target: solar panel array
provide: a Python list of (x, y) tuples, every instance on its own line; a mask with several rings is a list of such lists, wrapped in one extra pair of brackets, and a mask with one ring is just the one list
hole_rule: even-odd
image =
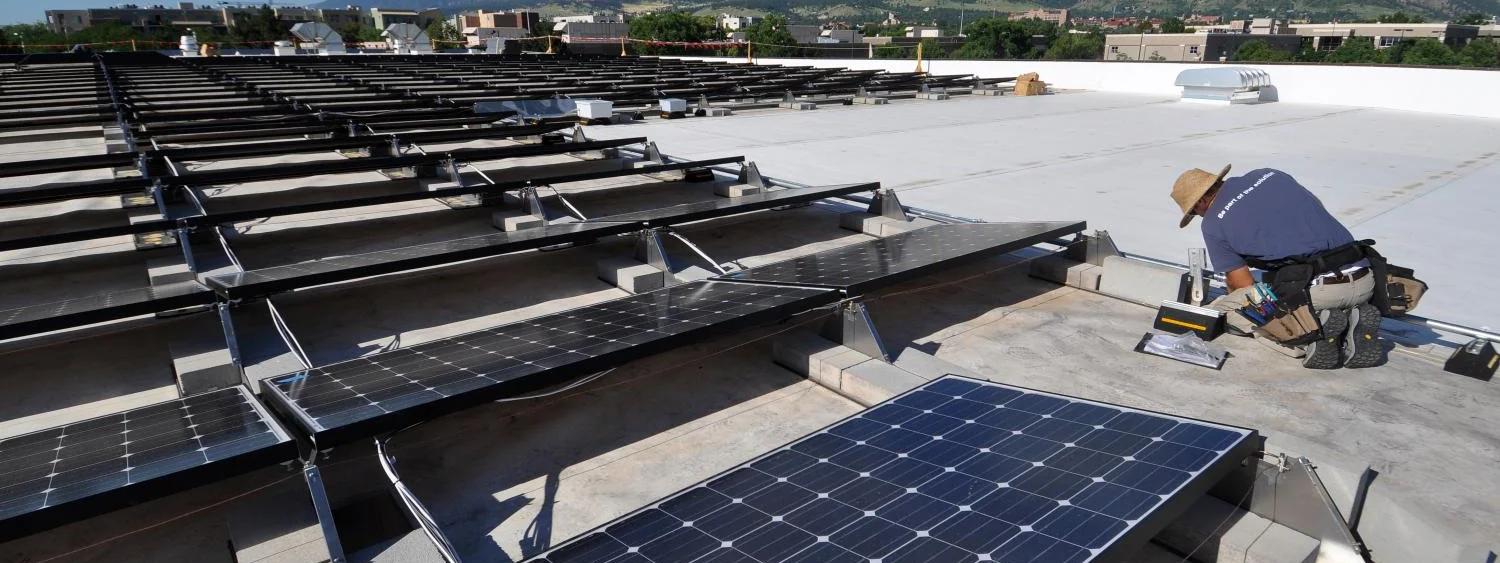
[(1200, 494), (1252, 452), (1254, 431), (955, 376), (945, 376), (587, 533), (532, 560), (537, 563), (800, 562), (1080, 562), (1127, 557), (1174, 515), (1170, 499)]
[(836, 288), (857, 292), (869, 289), (873, 282), (886, 284), (923, 273), (938, 265), (951, 266), (963, 260), (1013, 251), (1081, 231), (1086, 225), (1082, 222), (1015, 222), (1009, 223), (947, 224), (930, 226), (890, 236), (722, 275), (716, 279), (752, 282), (792, 284)]
[(296, 447), (274, 418), (270, 417), (243, 386), (236, 386), (41, 431), (0, 440), (0, 539), (17, 536), (47, 525), (83, 517), (127, 503), (138, 497), (149, 497), (151, 489), (179, 490), (194, 486), (203, 479), (235, 473), (295, 458)]
[(693, 282), (321, 367), (263, 381), (263, 396), (294, 420), (322, 446), (397, 428), (405, 423), (557, 382), (565, 377), (587, 373), (659, 351), (688, 338), (772, 319), (832, 302), (838, 296), (829, 290), (708, 282)]

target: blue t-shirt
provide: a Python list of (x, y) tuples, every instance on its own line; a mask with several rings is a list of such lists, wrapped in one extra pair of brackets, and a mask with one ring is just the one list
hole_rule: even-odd
[(1203, 220), (1201, 227), (1209, 257), (1215, 270), (1225, 272), (1244, 266), (1246, 257), (1267, 261), (1329, 250), (1351, 243), (1354, 239), (1350, 231), (1329, 213), (1318, 198), (1285, 172), (1264, 168), (1251, 171), (1241, 176), (1226, 178), (1212, 205)]

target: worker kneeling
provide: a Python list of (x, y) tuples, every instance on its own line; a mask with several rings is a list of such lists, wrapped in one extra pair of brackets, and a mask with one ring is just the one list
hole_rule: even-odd
[[(1201, 230), (1213, 268), (1224, 273), (1230, 293), (1210, 303), (1209, 307), (1225, 312), (1229, 332), (1278, 342), (1274, 348), (1290, 356), (1302, 358), (1304, 367), (1315, 369), (1360, 368), (1378, 364), (1383, 351), (1378, 339), (1382, 310), (1372, 303), (1383, 303), (1385, 262), (1371, 247), (1374, 241), (1356, 241), (1348, 229), (1327, 211), (1318, 198), (1284, 171), (1262, 168), (1228, 179), (1229, 165), (1217, 174), (1196, 168), (1180, 175), (1171, 194), (1184, 213), (1179, 227), (1186, 227), (1195, 215), (1204, 217)], [(1256, 283), (1249, 268), (1263, 270), (1263, 283)]]

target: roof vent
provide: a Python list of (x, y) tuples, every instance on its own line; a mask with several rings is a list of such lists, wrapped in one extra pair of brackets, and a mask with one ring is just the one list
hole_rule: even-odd
[(395, 53), (400, 54), (431, 54), (433, 50), (431, 42), (426, 32), (414, 24), (398, 23), (387, 27), (382, 36), (388, 38)]
[(1247, 67), (1216, 67), (1185, 70), (1178, 74), (1174, 85), (1182, 87), (1181, 101), (1202, 103), (1223, 104), (1250, 103), (1275, 100), (1275, 90), (1268, 73), (1259, 69)]
[(319, 22), (301, 22), (291, 27), (291, 33), (301, 41), (317, 43), (319, 54), (327, 55), (332, 54), (345, 54), (346, 50), (341, 35), (326, 24)]

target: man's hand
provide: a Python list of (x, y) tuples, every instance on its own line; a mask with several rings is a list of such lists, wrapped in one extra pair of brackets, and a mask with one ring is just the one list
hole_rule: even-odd
[(1226, 273), (1226, 283), (1230, 291), (1236, 290), (1249, 287), (1255, 283), (1249, 268), (1246, 266), (1242, 266)]

